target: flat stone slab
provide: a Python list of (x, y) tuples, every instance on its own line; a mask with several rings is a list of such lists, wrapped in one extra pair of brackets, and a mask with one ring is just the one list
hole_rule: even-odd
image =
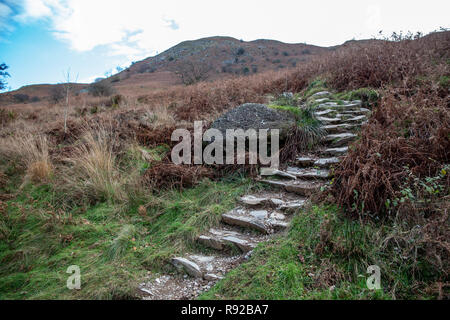
[(300, 198), (297, 196), (284, 193), (265, 192), (260, 194), (254, 195), (246, 195), (240, 198), (240, 202), (246, 206), (250, 208), (257, 207), (266, 209), (271, 212), (275, 209), (282, 211), (286, 213), (290, 213), (302, 207), (305, 203), (305, 199)]
[(276, 198), (271, 198), (270, 200), (270, 204), (276, 206), (280, 206), (284, 204), (285, 202), (283, 200)]
[(270, 214), (270, 219), (273, 219), (277, 221), (284, 221), (286, 218), (287, 217), (283, 214), (275, 211)]
[(347, 153), (348, 151), (348, 146), (343, 146), (345, 147), (333, 148), (328, 148), (324, 150), (321, 152), (323, 155), (340, 156), (341, 156)]
[(242, 227), (247, 228), (253, 229), (267, 234), (271, 232), (270, 226), (266, 224), (263, 220), (258, 219), (252, 216), (248, 215), (246, 210), (237, 208), (239, 209), (234, 209), (227, 213), (221, 215), (221, 217), (223, 222), (230, 225), (234, 225)]
[(203, 277), (203, 273), (199, 265), (196, 263), (188, 259), (181, 257), (176, 257), (171, 260), (171, 261), (173, 265), (179, 269), (179, 270), (184, 269), (185, 272), (193, 277), (197, 278), (201, 278)]
[(358, 109), (346, 110), (339, 110), (340, 113), (345, 114), (349, 114), (354, 116), (357, 115), (366, 115), (371, 113), (371, 110), (370, 110), (366, 108), (356, 108)]
[(298, 181), (298, 180), (293, 183), (286, 185), (286, 190), (297, 194), (305, 196), (309, 196), (314, 193), (315, 193), (321, 190), (319, 189), (325, 184), (323, 183), (313, 183), (305, 181)]
[(208, 273), (204, 275), (203, 278), (208, 281), (215, 281), (223, 279), (224, 277), (209, 273)]
[(223, 240), (238, 247), (241, 251), (245, 253), (250, 251), (254, 249), (256, 246), (256, 244), (252, 243), (250, 243), (247, 241), (243, 239), (236, 237), (232, 236), (228, 236), (223, 239)]
[(330, 157), (332, 158), (321, 158), (315, 161), (314, 164), (315, 166), (322, 167), (329, 167), (332, 165), (338, 164), (340, 162), (339, 158), (335, 157)]
[(329, 98), (318, 98), (320, 99), (315, 99), (316, 102), (320, 103), (329, 101)]
[(360, 127), (358, 124), (354, 124), (343, 123), (341, 124), (326, 125), (321, 127), (327, 131), (327, 132), (331, 134), (342, 133), (348, 132), (348, 130), (351, 130), (356, 129)]
[(268, 184), (272, 186), (277, 187), (282, 189), (286, 186), (287, 182), (286, 181), (274, 180), (261, 180), (261, 182)]
[(249, 211), (249, 215), (260, 220), (264, 220), (268, 218), (268, 214), (269, 214), (267, 210), (252, 210), (254, 211)]
[(300, 157), (295, 160), (296, 165), (303, 167), (313, 167), (328, 168), (333, 165), (338, 164), (341, 160), (337, 157), (322, 158), (312, 157)]
[(341, 118), (335, 117), (334, 118), (324, 117), (319, 116), (318, 118), (317, 116), (317, 120), (321, 121), (324, 124), (333, 124), (342, 123), (343, 120)]
[(360, 108), (361, 106), (363, 104), (357, 101), (336, 100), (335, 100), (329, 100), (318, 105), (317, 108), (327, 108), (327, 107), (343, 109), (349, 109)]
[(298, 178), (311, 179), (326, 179), (330, 177), (330, 171), (326, 169), (305, 168), (289, 167), (288, 166), (287, 171), (287, 172), (294, 175)]
[(253, 229), (266, 234), (270, 234), (280, 225), (279, 222), (285, 223), (285, 217), (283, 214), (273, 210), (249, 210), (241, 208), (236, 208), (225, 214), (222, 214), (222, 221), (227, 224), (232, 225)]
[(240, 202), (241, 202), (246, 205), (251, 206), (255, 206), (262, 205), (268, 202), (269, 200), (269, 198), (265, 197), (258, 197), (251, 195), (247, 195), (240, 198)]
[(257, 239), (253, 237), (236, 232), (227, 230), (220, 229), (215, 229), (211, 228), (207, 234), (202, 235), (198, 237), (197, 241), (208, 247), (218, 250), (225, 250), (228, 245), (233, 245), (240, 249), (241, 251), (245, 253), (252, 250), (256, 247), (256, 244), (264, 239)]
[(359, 103), (353, 103), (341, 104), (334, 102), (327, 102), (325, 103), (320, 104), (317, 106), (317, 110), (331, 109), (340, 110), (338, 111), (351, 110), (359, 110), (361, 106), (361, 104)]
[[(191, 255), (175, 257), (168, 262), (172, 264), (173, 259), (176, 261), (177, 267), (183, 274), (162, 274), (150, 272), (144, 277), (138, 287), (143, 295), (143, 300), (189, 300), (196, 299), (202, 293), (209, 290), (217, 281), (221, 279), (232, 269), (241, 264), (244, 258), (244, 254), (228, 255), (217, 254), (212, 256)], [(198, 267), (202, 273), (202, 277), (189, 276), (182, 264), (186, 260)]]
[(295, 176), (288, 173), (287, 172), (272, 168), (268, 168), (266, 167), (260, 169), (260, 175), (263, 176), (273, 176), (278, 175), (276, 176), (286, 177), (292, 179), (296, 179), (296, 177)]
[(214, 280), (219, 279), (239, 261), (242, 257), (241, 255), (233, 256), (214, 256), (194, 255), (195, 254), (184, 257), (175, 257), (171, 259), (171, 263), (179, 270), (197, 279), (202, 279), (210, 281)]
[(324, 109), (326, 110), (318, 111), (317, 111), (313, 113), (317, 116), (323, 116), (331, 113), (335, 113), (336, 111), (337, 110), (328, 109)]
[(326, 136), (325, 136), (323, 140), (332, 146), (336, 147), (340, 147), (354, 141), (357, 136), (356, 134), (355, 134), (347, 132), (343, 133), (335, 134), (330, 134)]
[(299, 209), (305, 205), (306, 201), (307, 200), (298, 200), (296, 201), (286, 202), (286, 203), (282, 205), (277, 209), (287, 212), (291, 212)]
[(300, 166), (306, 167), (313, 166), (315, 161), (318, 159), (311, 157), (299, 157), (297, 158), (296, 159), (296, 164)]
[(260, 182), (266, 183), (273, 186), (281, 188), (289, 192), (295, 193), (299, 195), (305, 196), (309, 196), (314, 193), (320, 190), (320, 187), (324, 185), (324, 183), (307, 181), (298, 180), (292, 181), (285, 181), (267, 180), (263, 180)]
[(328, 91), (320, 91), (322, 92), (318, 92), (312, 95), (311, 97), (316, 98), (323, 98), (323, 97), (331, 95), (332, 94)]
[(347, 123), (361, 125), (363, 121), (366, 121), (367, 119), (367, 115), (365, 114), (357, 113), (341, 112), (339, 113), (333, 114), (334, 117), (338, 117), (342, 119), (342, 122), (340, 123)]
[(357, 116), (346, 120), (346, 121), (351, 122), (361, 122), (367, 119), (368, 118), (364, 115), (359, 115), (361, 116)]
[(319, 105), (319, 107), (322, 106), (334, 106), (338, 105), (338, 102), (334, 101), (327, 101), (329, 102), (325, 102)]

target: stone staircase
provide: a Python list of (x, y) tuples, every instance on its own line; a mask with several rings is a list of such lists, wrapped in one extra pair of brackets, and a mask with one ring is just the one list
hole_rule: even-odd
[[(198, 244), (216, 253), (209, 255), (204, 255), (196, 253), (172, 258), (170, 262), (184, 276), (180, 277), (166, 275), (141, 284), (140, 288), (146, 295), (143, 299), (192, 299), (211, 287), (230, 270), (247, 259), (257, 244), (267, 240), (275, 234), (282, 232), (288, 228), (292, 214), (302, 207), (310, 195), (320, 190), (332, 177), (333, 168), (348, 151), (348, 145), (357, 138), (356, 130), (367, 120), (370, 110), (361, 107), (361, 101), (329, 101), (319, 104), (315, 112), (318, 119), (322, 121), (324, 129), (329, 133), (323, 138), (323, 145), (314, 153), (299, 156), (292, 165), (283, 170), (277, 170), (269, 168), (261, 168), (260, 175), (257, 180), (272, 186), (274, 191), (267, 191), (256, 194), (246, 195), (240, 198), (238, 206), (230, 211), (222, 214), (220, 226), (209, 230), (197, 238)], [(324, 101), (329, 100), (325, 98), (315, 101)], [(321, 94), (316, 96), (321, 98), (325, 95)]]

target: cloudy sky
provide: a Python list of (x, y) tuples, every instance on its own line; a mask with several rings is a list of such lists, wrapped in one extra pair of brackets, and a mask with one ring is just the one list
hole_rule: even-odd
[(262, 38), (279, 40), (290, 43), (306, 43), (324, 46), (340, 44), (350, 39), (370, 38), (382, 30), (386, 33), (394, 31), (421, 31), (426, 33), (441, 27), (449, 27), (450, 0), (407, 1), (379, 0), (344, 0), (340, 1), (310, 0), (220, 0), (18, 0), (0, 0), (0, 61), (9, 64), (11, 77), (8, 81), (12, 90), (24, 85), (38, 83), (56, 83), (64, 80), (63, 72), (69, 68), (74, 76), (78, 75), (78, 82), (89, 82), (109, 71), (114, 73), (117, 66), (126, 67), (130, 63), (161, 52), (182, 41), (217, 35), (230, 36), (248, 41)]

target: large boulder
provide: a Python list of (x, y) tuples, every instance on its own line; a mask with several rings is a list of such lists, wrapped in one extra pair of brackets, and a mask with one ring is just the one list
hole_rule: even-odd
[(280, 111), (270, 108), (263, 104), (247, 103), (239, 106), (227, 112), (214, 121), (211, 127), (220, 130), (225, 137), (226, 129), (241, 129), (245, 130), (250, 129), (254, 129), (258, 131), (260, 129), (280, 129), (280, 139), (283, 140), (286, 136), (289, 129), (295, 122), (293, 115), (288, 112)]

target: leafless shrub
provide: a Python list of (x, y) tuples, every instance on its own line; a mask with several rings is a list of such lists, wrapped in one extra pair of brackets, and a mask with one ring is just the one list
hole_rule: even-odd
[(211, 170), (203, 166), (176, 165), (172, 163), (166, 163), (162, 162), (153, 166), (146, 171), (143, 177), (144, 183), (152, 189), (169, 188), (173, 188), (180, 189), (193, 186), (205, 177), (212, 177), (213, 175)]
[(176, 73), (180, 78), (184, 85), (191, 85), (207, 79), (208, 77), (208, 73), (212, 70), (212, 66), (205, 62), (182, 61), (177, 68)]
[(114, 90), (110, 83), (106, 81), (98, 81), (100, 82), (95, 82), (90, 85), (89, 84), (88, 90), (90, 94), (96, 97), (106, 97), (111, 96), (114, 92)]

